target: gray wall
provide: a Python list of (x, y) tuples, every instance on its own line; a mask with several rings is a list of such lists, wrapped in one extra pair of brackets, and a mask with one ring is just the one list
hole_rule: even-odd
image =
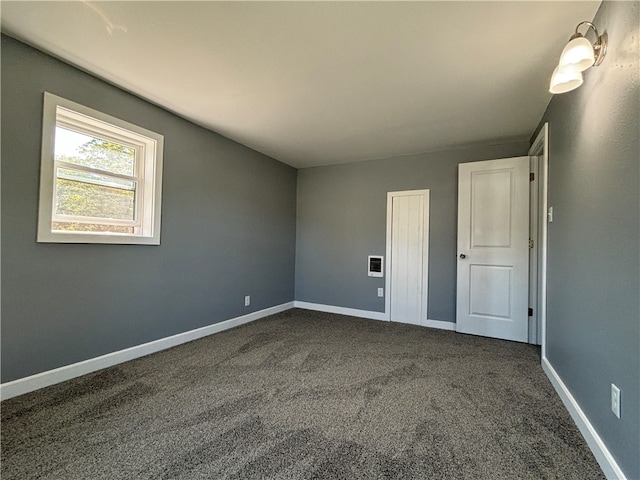
[(384, 298), (377, 297), (377, 287), (384, 287), (384, 278), (368, 278), (366, 269), (367, 255), (385, 255), (386, 235), (386, 212), (387, 192), (417, 189), (430, 189), (430, 222), (428, 319), (455, 322), (456, 266), (457, 171), (457, 163), (525, 155), (529, 146), (528, 142), (505, 144), (461, 149), (358, 163), (301, 169), (298, 173), (298, 197), (296, 263), (296, 300), (378, 312), (384, 312)]
[[(594, 21), (599, 30), (608, 32), (609, 50), (603, 64), (586, 72), (583, 86), (576, 90), (553, 98), (543, 119), (550, 125), (550, 155), (549, 204), (554, 207), (554, 221), (549, 227), (547, 357), (610, 450), (629, 479), (640, 479), (640, 448), (640, 326), (639, 293), (640, 286), (639, 231), (640, 100), (638, 39), (640, 22), (638, 2), (604, 2)], [(621, 388), (622, 419), (618, 420), (610, 411), (610, 383)]]
[[(296, 170), (202, 128), (3, 35), (2, 44), (2, 378), (5, 382), (294, 300)], [(36, 234), (43, 94), (45, 90), (165, 135), (161, 246), (37, 244)], [(244, 295), (251, 295), (252, 306), (244, 308)]]

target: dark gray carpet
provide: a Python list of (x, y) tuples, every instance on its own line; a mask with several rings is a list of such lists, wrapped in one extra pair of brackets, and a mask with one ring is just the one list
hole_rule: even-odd
[(1, 479), (362, 479), (596, 479), (605, 478), (541, 368), (538, 347), (469, 336), (438, 330), (292, 309), (260, 321), (26, 395), (2, 402)]

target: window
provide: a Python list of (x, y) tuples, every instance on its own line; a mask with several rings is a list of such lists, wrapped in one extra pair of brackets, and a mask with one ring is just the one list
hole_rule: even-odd
[(99, 243), (160, 245), (160, 221), (163, 136), (54, 95), (45, 91), (38, 230), (38, 242), (67, 243)]

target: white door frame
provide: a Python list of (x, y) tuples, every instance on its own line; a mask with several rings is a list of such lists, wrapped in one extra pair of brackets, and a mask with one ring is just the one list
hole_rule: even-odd
[(528, 344), (539, 344), (540, 335), (539, 335), (538, 306), (538, 290), (537, 286), (539, 277), (538, 272), (538, 233), (540, 220), (539, 217), (539, 192), (538, 190), (540, 177), (539, 174), (539, 160), (537, 155), (529, 155), (530, 162), (529, 166), (530, 176), (529, 197), (530, 195), (529, 211), (529, 302), (530, 315), (528, 319)]
[[(547, 297), (547, 266), (548, 230), (548, 145), (549, 129), (547, 121), (541, 129), (531, 147), (529, 151), (531, 166), (535, 168), (531, 170), (535, 175), (534, 194), (537, 198), (537, 215), (538, 222), (534, 240), (534, 247), (537, 266), (537, 281), (530, 282), (530, 298), (536, 299), (535, 304), (530, 306), (534, 309), (534, 317), (536, 325), (535, 332), (535, 338), (530, 337), (529, 342), (542, 345), (542, 358), (546, 358), (546, 319)], [(529, 208), (535, 208), (532, 204)]]
[(390, 303), (392, 262), (392, 216), (393, 198), (402, 196), (421, 195), (425, 196), (423, 226), (423, 267), (422, 274), (423, 296), (422, 309), (420, 323), (423, 326), (427, 324), (428, 301), (429, 231), (430, 189), (424, 189), (422, 190), (413, 190), (405, 191), (387, 192), (387, 213), (386, 236), (386, 259), (385, 296), (385, 317), (387, 321), (391, 321)]

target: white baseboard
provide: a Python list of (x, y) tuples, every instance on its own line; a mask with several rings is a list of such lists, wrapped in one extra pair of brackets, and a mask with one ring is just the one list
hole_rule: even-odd
[(444, 330), (455, 331), (457, 325), (453, 322), (449, 322), (437, 320), (426, 320), (423, 325), (424, 326), (432, 328), (442, 329)]
[[(385, 321), (389, 321), (388, 314), (381, 312), (368, 311), (336, 306), (297, 301), (294, 302), (295, 309), (296, 308), (347, 315), (357, 317)], [(448, 330), (455, 330), (455, 323), (436, 320), (427, 320), (421, 325), (427, 327)]]
[(542, 367), (586, 441), (593, 454), (603, 471), (607, 479), (612, 480), (626, 480), (626, 477), (602, 440), (577, 402), (546, 357), (542, 357)]
[(285, 311), (294, 307), (294, 301), (283, 304), (217, 323), (114, 352), (26, 377), (1, 384), (0, 389), (0, 399), (4, 400), (109, 367), (194, 340), (254, 321), (267, 316)]
[(296, 301), (294, 303), (294, 307), (304, 309), (329, 313), (333, 313), (352, 316), (383, 321), (389, 321), (385, 313), (379, 312), (361, 310), (343, 307), (313, 303)]

